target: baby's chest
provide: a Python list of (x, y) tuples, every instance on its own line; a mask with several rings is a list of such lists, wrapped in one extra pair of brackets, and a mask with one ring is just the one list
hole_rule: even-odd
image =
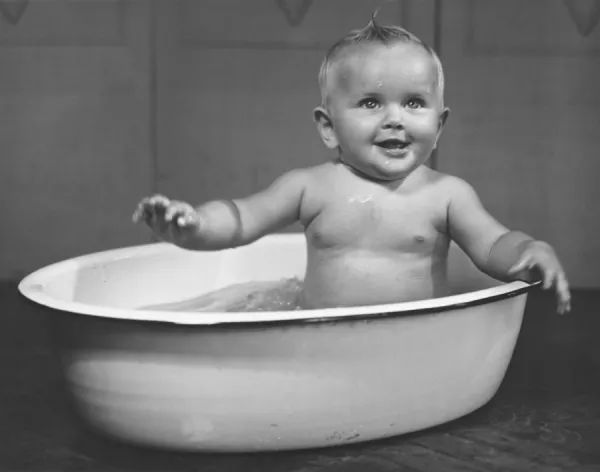
[(439, 219), (431, 206), (408, 202), (396, 201), (380, 201), (366, 197), (356, 197), (340, 201), (334, 201), (324, 206), (317, 216), (311, 221), (306, 230), (308, 240), (316, 249), (357, 247), (414, 252), (428, 251), (435, 245), (439, 235)]

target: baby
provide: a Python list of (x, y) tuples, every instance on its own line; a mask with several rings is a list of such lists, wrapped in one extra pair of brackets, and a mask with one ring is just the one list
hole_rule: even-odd
[(246, 198), (209, 202), (197, 207), (158, 195), (142, 199), (133, 217), (134, 221), (145, 221), (159, 238), (189, 250), (217, 250), (245, 245), (298, 221), (303, 225), (307, 244), (307, 266), (302, 295), (302, 307), (317, 308), (393, 303), (448, 295), (446, 270), (449, 242), (454, 240), (481, 271), (501, 281), (542, 279), (544, 289), (555, 288), (560, 314), (570, 311), (570, 294), (565, 274), (552, 247), (521, 232), (508, 230), (485, 210), (473, 188), (463, 180), (431, 169), (425, 165), (437, 144), (450, 111), (444, 104), (444, 79), (442, 65), (436, 53), (414, 35), (399, 27), (377, 25), (374, 19), (365, 28), (351, 33), (336, 43), (327, 53), (319, 74), (322, 103), (313, 111), (317, 128), (326, 147), (336, 152), (335, 160), (313, 167), (293, 170), (281, 176), (267, 188)]

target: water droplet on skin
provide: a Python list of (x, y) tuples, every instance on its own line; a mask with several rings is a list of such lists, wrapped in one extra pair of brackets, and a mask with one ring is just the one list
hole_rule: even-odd
[(356, 202), (361, 203), (365, 203), (370, 201), (374, 198), (371, 195), (367, 196), (355, 195), (348, 198), (348, 202), (350, 203), (354, 203)]

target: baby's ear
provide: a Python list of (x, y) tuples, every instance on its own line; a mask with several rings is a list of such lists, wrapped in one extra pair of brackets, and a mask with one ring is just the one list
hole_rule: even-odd
[(445, 107), (443, 111), (440, 115), (439, 120), (439, 126), (440, 132), (444, 126), (449, 116), (451, 110), (447, 107)]
[(321, 137), (324, 143), (328, 148), (333, 150), (338, 148), (339, 144), (335, 133), (330, 115), (327, 109), (321, 106), (314, 109), (314, 119)]
[(450, 113), (450, 108), (446, 107), (445, 107), (442, 113), (440, 114), (438, 122), (438, 130), (435, 143), (434, 149), (436, 148), (446, 122)]

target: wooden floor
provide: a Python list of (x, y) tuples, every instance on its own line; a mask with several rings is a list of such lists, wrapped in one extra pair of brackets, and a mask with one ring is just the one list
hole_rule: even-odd
[(574, 312), (565, 318), (555, 314), (552, 296), (541, 291), (530, 295), (522, 332), (506, 378), (496, 397), (484, 407), (469, 416), (434, 429), (381, 441), (336, 448), (275, 454), (236, 455), (173, 454), (133, 448), (103, 440), (87, 431), (72, 414), (62, 390), (55, 361), (51, 353), (43, 319), (17, 293), (15, 283), (0, 284), (0, 373), (0, 471), (108, 471), (200, 471), (321, 472), (420, 471), (424, 472), (481, 471), (533, 472), (540, 471), (600, 471), (600, 292), (574, 292)]

